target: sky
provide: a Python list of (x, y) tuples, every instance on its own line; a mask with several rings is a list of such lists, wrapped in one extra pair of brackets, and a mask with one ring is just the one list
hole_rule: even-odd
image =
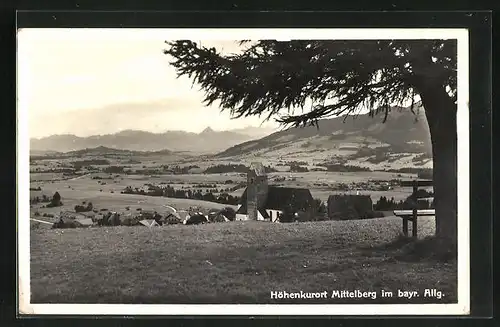
[(27, 112), (29, 136), (37, 138), (56, 134), (72, 134), (83, 136), (114, 133), (129, 129), (142, 130), (160, 133), (169, 130), (183, 130), (191, 132), (200, 132), (207, 127), (217, 130), (239, 129), (249, 126), (279, 127), (274, 121), (264, 122), (258, 117), (231, 119), (229, 112), (221, 112), (217, 105), (205, 107), (202, 102), (204, 94), (188, 77), (177, 78), (175, 70), (169, 63), (171, 59), (163, 53), (166, 40), (191, 39), (205, 46), (213, 46), (223, 53), (242, 51), (235, 40), (248, 39), (254, 40), (272, 38), (278, 40), (290, 40), (291, 35), (295, 38), (338, 39), (389, 39), (456, 38), (458, 34), (464, 36), (467, 30), (421, 29), (271, 29), (215, 29), (209, 30), (173, 29), (124, 29), (61, 28), (57, 29), (21, 29), (18, 33), (18, 111)]
[[(18, 105), (28, 111), (30, 137), (43, 137), (56, 134), (72, 134), (83, 136), (113, 133), (129, 129), (163, 132), (167, 130), (183, 130), (193, 132), (200, 132), (207, 127), (217, 130), (233, 129), (260, 125), (263, 120), (257, 117), (233, 120), (228, 112), (221, 112), (217, 106), (206, 107), (202, 104), (203, 92), (186, 77), (177, 78), (174, 68), (169, 64), (170, 58), (163, 53), (170, 35), (157, 30), (93, 29), (22, 29), (18, 34)], [(239, 45), (233, 40), (202, 40), (202, 44), (216, 47), (224, 53), (241, 51)], [(278, 127), (272, 121), (261, 126)]]

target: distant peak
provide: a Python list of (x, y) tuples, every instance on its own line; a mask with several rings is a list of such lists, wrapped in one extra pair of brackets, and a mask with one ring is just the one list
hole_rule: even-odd
[(200, 134), (208, 133), (212, 133), (215, 131), (209, 127), (205, 128)]

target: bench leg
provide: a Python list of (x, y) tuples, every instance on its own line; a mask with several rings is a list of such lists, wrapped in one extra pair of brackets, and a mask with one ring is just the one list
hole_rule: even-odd
[(404, 218), (403, 219), (403, 232), (404, 236), (408, 236), (408, 219)]
[(418, 232), (417, 223), (417, 219), (414, 218), (412, 222), (412, 236), (415, 238), (417, 238), (417, 230)]
[(412, 235), (415, 239), (417, 236), (417, 221), (418, 217), (417, 212), (417, 208), (415, 208), (413, 209), (412, 220)]

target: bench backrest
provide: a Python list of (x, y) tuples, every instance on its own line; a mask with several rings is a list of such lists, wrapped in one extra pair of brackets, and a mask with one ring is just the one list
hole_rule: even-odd
[[(433, 181), (431, 180), (412, 180), (410, 181), (402, 181), (401, 184), (402, 187), (413, 187), (413, 195), (417, 198), (418, 198), (417, 193), (419, 189), (419, 187), (426, 187), (433, 186)], [(417, 213), (417, 203), (415, 203), (415, 205), (413, 209), (413, 215), (416, 219)], [(426, 199), (430, 196), (425, 196)]]
[(426, 198), (431, 197), (427, 195), (425, 196), (417, 196), (417, 193), (419, 189), (419, 187), (426, 187), (433, 186), (433, 181), (431, 180), (413, 180), (409, 181), (402, 181), (401, 184), (402, 187), (412, 187), (413, 189), (413, 194), (411, 194), (417, 198)]

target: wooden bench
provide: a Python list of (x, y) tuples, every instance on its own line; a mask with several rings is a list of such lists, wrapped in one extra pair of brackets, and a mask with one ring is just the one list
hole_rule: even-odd
[(394, 215), (403, 219), (403, 234), (408, 237), (408, 220), (412, 221), (412, 237), (417, 237), (417, 233), (418, 227), (417, 221), (419, 216), (435, 216), (435, 209), (418, 209), (418, 199), (429, 198), (429, 196), (418, 196), (419, 187), (428, 187), (433, 185), (433, 180), (413, 180), (411, 181), (402, 181), (401, 186), (404, 187), (413, 187), (413, 191), (412, 195), (415, 200), (415, 205), (413, 209), (409, 210), (393, 210)]

